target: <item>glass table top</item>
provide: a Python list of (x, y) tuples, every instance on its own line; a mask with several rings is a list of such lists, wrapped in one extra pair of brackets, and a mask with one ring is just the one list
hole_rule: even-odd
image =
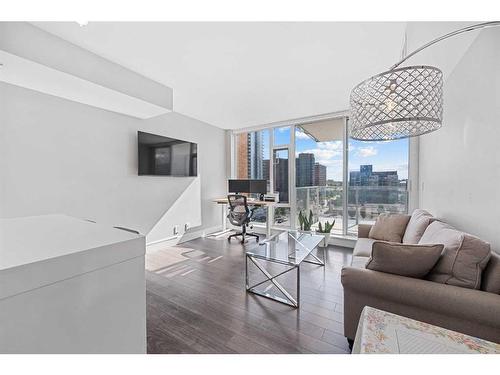
[(247, 255), (266, 260), (291, 265), (298, 265), (320, 244), (324, 237), (313, 233), (307, 233), (296, 231), (284, 231), (273, 236), (267, 241), (260, 245), (252, 249), (247, 251)]

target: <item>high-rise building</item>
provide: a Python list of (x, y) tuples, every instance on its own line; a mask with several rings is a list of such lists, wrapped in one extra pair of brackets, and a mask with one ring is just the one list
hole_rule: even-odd
[(259, 132), (242, 133), (237, 136), (237, 174), (238, 178), (247, 179), (260, 179), (264, 178), (264, 167), (263, 162), (264, 150), (263, 133), (258, 131)]
[(270, 160), (268, 159), (264, 159), (262, 163), (263, 169), (263, 174), (262, 178), (267, 180), (268, 181), (269, 181), (270, 175)]
[(397, 171), (373, 171), (373, 165), (361, 165), (359, 171), (351, 171), (350, 173), (349, 186), (399, 186), (399, 179)]
[(259, 131), (247, 133), (248, 165), (247, 163), (248, 171), (248, 178), (253, 179), (263, 179), (263, 153), (264, 155), (263, 134)]
[(310, 153), (300, 153), (296, 159), (296, 187), (310, 186), (314, 186), (314, 173), (315, 159), (314, 154)]
[[(361, 165), (359, 171), (350, 171), (349, 187), (383, 187), (392, 186), (396, 187), (400, 186), (400, 183), (397, 171), (387, 171), (373, 172), (373, 165)], [(382, 203), (380, 204), (394, 203), (398, 202), (399, 196), (397, 190), (389, 189), (362, 189), (350, 189), (349, 194), (349, 202), (368, 203)]]
[(314, 174), (313, 185), (316, 186), (326, 186), (327, 184), (327, 167), (318, 163), (315, 163), (314, 168)]
[(248, 133), (242, 133), (237, 135), (236, 140), (237, 146), (236, 144), (237, 156), (236, 154), (237, 160), (237, 167), (236, 169), (237, 177), (241, 179), (247, 179), (248, 177)]
[(273, 172), (274, 172), (273, 176), (275, 183), (275, 189), (279, 194), (279, 198), (280, 202), (289, 202), (288, 185), (288, 158), (276, 158), (274, 167)]

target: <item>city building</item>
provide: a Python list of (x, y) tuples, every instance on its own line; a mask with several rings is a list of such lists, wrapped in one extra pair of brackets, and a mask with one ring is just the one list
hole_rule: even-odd
[(280, 202), (289, 202), (289, 195), (288, 172), (288, 158), (277, 158), (274, 166), (273, 175), (274, 179), (275, 189), (279, 194), (279, 198)]
[(397, 171), (373, 171), (373, 165), (361, 165), (359, 171), (350, 171), (349, 176), (349, 186), (399, 186), (399, 179)]
[(237, 146), (237, 156), (238, 160), (237, 167), (237, 172), (238, 178), (245, 179), (247, 178), (252, 179), (269, 179), (269, 160), (264, 160), (264, 153), (263, 136), (262, 132), (250, 132), (248, 133), (243, 133), (238, 135), (236, 140)]
[(326, 186), (327, 184), (327, 177), (326, 179), (327, 173), (327, 167), (318, 163), (314, 163), (314, 178), (313, 182), (314, 186)]
[(299, 154), (296, 160), (296, 186), (299, 187), (310, 186), (314, 186), (314, 173), (315, 159), (314, 154), (310, 153), (299, 153)]

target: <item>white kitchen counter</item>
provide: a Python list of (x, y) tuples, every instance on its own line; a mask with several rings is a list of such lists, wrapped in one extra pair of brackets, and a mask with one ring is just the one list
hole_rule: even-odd
[(10, 219), (0, 219), (0, 352), (13, 352), (36, 353), (41, 352), (70, 353), (103, 353), (144, 352), (146, 343), (145, 320), (145, 291), (144, 268), (145, 240), (143, 236), (107, 226), (63, 215), (45, 215)]

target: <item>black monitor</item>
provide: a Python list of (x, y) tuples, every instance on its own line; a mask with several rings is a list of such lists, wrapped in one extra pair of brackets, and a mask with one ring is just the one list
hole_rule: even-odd
[(231, 193), (249, 193), (250, 188), (250, 184), (249, 181), (251, 180), (239, 179), (232, 179), (228, 180), (228, 192)]
[(263, 179), (254, 179), (250, 180), (250, 193), (262, 194), (266, 194), (267, 192), (267, 181)]
[(267, 194), (267, 181), (263, 179), (229, 179), (228, 182), (228, 191), (231, 193), (246, 193)]

